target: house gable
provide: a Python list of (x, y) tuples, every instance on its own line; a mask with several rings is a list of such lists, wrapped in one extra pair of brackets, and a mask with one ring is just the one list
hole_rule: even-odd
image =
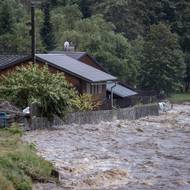
[(105, 72), (107, 71), (97, 62), (95, 58), (94, 58), (88, 54), (87, 53), (85, 54), (81, 57), (80, 58), (79, 60), (84, 63), (98, 69)]
[[(94, 99), (98, 101), (103, 103), (106, 99), (106, 82), (109, 81), (116, 80), (116, 77), (115, 77), (95, 68), (80, 61), (71, 58), (71, 57), (60, 55), (37, 54), (36, 57), (36, 64), (38, 64), (40, 68), (44, 65), (47, 65), (50, 72), (55, 73), (60, 72), (64, 74), (66, 80), (76, 88), (79, 92), (80, 93), (88, 93), (92, 95), (93, 95)], [(21, 56), (23, 57), (15, 56), (0, 56), (0, 75), (5, 75), (8, 73), (14, 72), (15, 71), (17, 67), (21, 67), (22, 66), (26, 67), (32, 64), (32, 57), (30, 56)]]
[(37, 54), (37, 59), (47, 63), (47, 64), (72, 75), (82, 79), (83, 80), (84, 80), (91, 83), (104, 82), (109, 81), (113, 81), (117, 80), (117, 78), (107, 73), (88, 65), (83, 63), (83, 62), (77, 60), (63, 54)]

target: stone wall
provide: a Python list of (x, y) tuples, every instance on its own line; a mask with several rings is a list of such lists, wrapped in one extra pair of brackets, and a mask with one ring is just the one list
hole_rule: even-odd
[(139, 118), (151, 115), (155, 115), (155, 116), (159, 115), (158, 109), (158, 105), (156, 104), (150, 104), (146, 105), (142, 105), (129, 108), (122, 109), (116, 110), (106, 110), (98, 111), (84, 112), (80, 112), (68, 114), (64, 121), (60, 120), (59, 118), (55, 118), (53, 122), (51, 123), (46, 119), (48, 118), (41, 118), (33, 116), (32, 118), (31, 125), (31, 129), (44, 128), (49, 128), (52, 126), (68, 124), (74, 124), (72, 123), (79, 124), (96, 124), (101, 122), (102, 121), (108, 121), (110, 122), (114, 120), (126, 120), (124, 119), (132, 120), (139, 119)]

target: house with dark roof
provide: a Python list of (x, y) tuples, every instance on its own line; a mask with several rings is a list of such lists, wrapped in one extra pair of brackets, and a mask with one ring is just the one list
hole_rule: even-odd
[(75, 59), (84, 63), (91, 66), (103, 71), (106, 72), (105, 68), (92, 56), (87, 53), (88, 52), (84, 52), (68, 51), (53, 51), (49, 53), (58, 54), (64, 54)]
[[(90, 94), (94, 97), (95, 100), (99, 101), (103, 106), (106, 102), (106, 85), (108, 81), (112, 82), (117, 80), (117, 78), (103, 71), (89, 65), (85, 64), (78, 60), (64, 54), (36, 54), (36, 64), (43, 65), (48, 65), (49, 70), (52, 72), (60, 72), (64, 73), (66, 80), (76, 88), (81, 94), (85, 93)], [(32, 58), (31, 56), (17, 55), (0, 55), (0, 75), (5, 74), (9, 72), (13, 72), (18, 66), (26, 66), (32, 63)]]
[(108, 81), (106, 88), (107, 92), (107, 96), (109, 100), (111, 97), (112, 92), (113, 94), (113, 105), (115, 105), (115, 107), (124, 108), (134, 105), (134, 101), (138, 93), (134, 91), (135, 90), (131, 88), (122, 83), (122, 82), (119, 81), (115, 83), (115, 85), (112, 84), (114, 83), (109, 83)]
[[(133, 98), (137, 96), (138, 94), (133, 88), (127, 85), (120, 81), (114, 82), (110, 82), (108, 81), (106, 85), (107, 96), (107, 100), (108, 98), (110, 100), (112, 95), (111, 95), (113, 92), (113, 103), (115, 106), (116, 107), (121, 107), (119, 108), (127, 107), (133, 105)], [(64, 54), (73, 58), (86, 64), (96, 68), (102, 71), (106, 72), (106, 71), (102, 65), (93, 57), (87, 53), (85, 52), (66, 51), (65, 52), (61, 51), (57, 52), (51, 52), (54, 53)]]
[[(52, 52), (48, 54), (36, 54), (36, 64), (43, 65), (47, 64), (50, 71), (54, 73), (57, 72), (63, 72), (67, 81), (71, 84), (77, 89), (79, 93), (83, 94), (84, 93), (91, 94), (97, 101), (101, 102), (102, 106), (101, 109), (106, 109), (111, 108), (111, 98), (115, 99), (114, 100), (114, 104), (118, 107), (126, 107), (130, 105), (130, 98), (137, 95), (137, 94), (134, 90), (129, 88), (125, 85), (120, 82), (118, 82), (116, 77), (106, 72), (104, 68), (96, 61), (97, 60), (85, 52), (73, 52), (68, 51), (64, 52)], [(0, 55), (0, 75), (9, 72), (13, 72), (17, 66), (26, 65), (32, 63), (32, 57), (27, 55)]]

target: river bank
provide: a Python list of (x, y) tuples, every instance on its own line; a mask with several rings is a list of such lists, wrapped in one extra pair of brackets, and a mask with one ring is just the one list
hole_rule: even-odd
[[(40, 130), (26, 133), (22, 140), (36, 144), (39, 154), (47, 160), (52, 162), (60, 173), (60, 187), (51, 187), (51, 190), (55, 189), (71, 189), (75, 190), (92, 189), (119, 189), (142, 190), (147, 189), (154, 190), (189, 190), (190, 188), (190, 107), (189, 103), (181, 105), (174, 105), (173, 109), (167, 113), (163, 113), (157, 117), (148, 117), (133, 121), (126, 120), (122, 121), (118, 120), (114, 122), (103, 122), (97, 125), (68, 125), (63, 126), (58, 129), (49, 131)], [(48, 190), (50, 185), (38, 186), (43, 190)]]

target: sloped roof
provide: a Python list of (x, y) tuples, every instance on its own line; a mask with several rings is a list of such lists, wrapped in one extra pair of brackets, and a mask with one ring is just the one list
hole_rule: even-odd
[(79, 61), (81, 61), (81, 58), (85, 57), (83, 56), (88, 56), (100, 69), (101, 70), (107, 73), (108, 73), (104, 67), (96, 60), (96, 58), (90, 55), (86, 52), (82, 52), (70, 51), (52, 51), (48, 53), (53, 54), (63, 54), (68, 56)]
[(24, 61), (24, 60), (29, 58), (29, 56), (27, 55), (0, 55), (0, 70), (1, 70), (9, 66), (10, 65), (16, 64), (22, 60)]
[[(52, 66), (65, 72), (92, 83), (99, 82), (112, 81), (117, 79), (117, 78), (105, 72), (99, 70), (91, 66), (85, 64), (81, 62), (75, 58), (81, 56), (85, 54), (85, 52), (78, 52), (74, 53), (70, 52), (73, 56), (73, 58), (64, 54), (36, 54), (36, 59), (40, 61), (45, 62)], [(31, 56), (25, 55), (0, 55), (0, 70), (2, 70), (11, 66), (27, 61), (31, 59)]]
[[(134, 91), (122, 85), (118, 84), (115, 84), (117, 85), (113, 88), (113, 93), (118, 96), (124, 98), (136, 95), (138, 94)], [(111, 92), (111, 88), (115, 85), (112, 83), (107, 83), (107, 91)]]
[(64, 54), (70, 57), (75, 59), (80, 60), (80, 58), (81, 58), (88, 53), (84, 52), (81, 52), (69, 51), (52, 51), (48, 53), (53, 54)]
[(117, 78), (111, 75), (97, 69), (91, 66), (85, 64), (81, 62), (66, 55), (62, 54), (36, 54), (37, 59), (42, 59), (40, 60), (48, 63), (48, 64), (66, 72), (72, 75), (78, 76), (80, 78), (86, 80), (86, 81), (95, 83), (96, 82), (101, 82), (117, 80)]
[(86, 52), (64, 52), (64, 54), (75, 59), (80, 60), (85, 54), (86, 56)]

